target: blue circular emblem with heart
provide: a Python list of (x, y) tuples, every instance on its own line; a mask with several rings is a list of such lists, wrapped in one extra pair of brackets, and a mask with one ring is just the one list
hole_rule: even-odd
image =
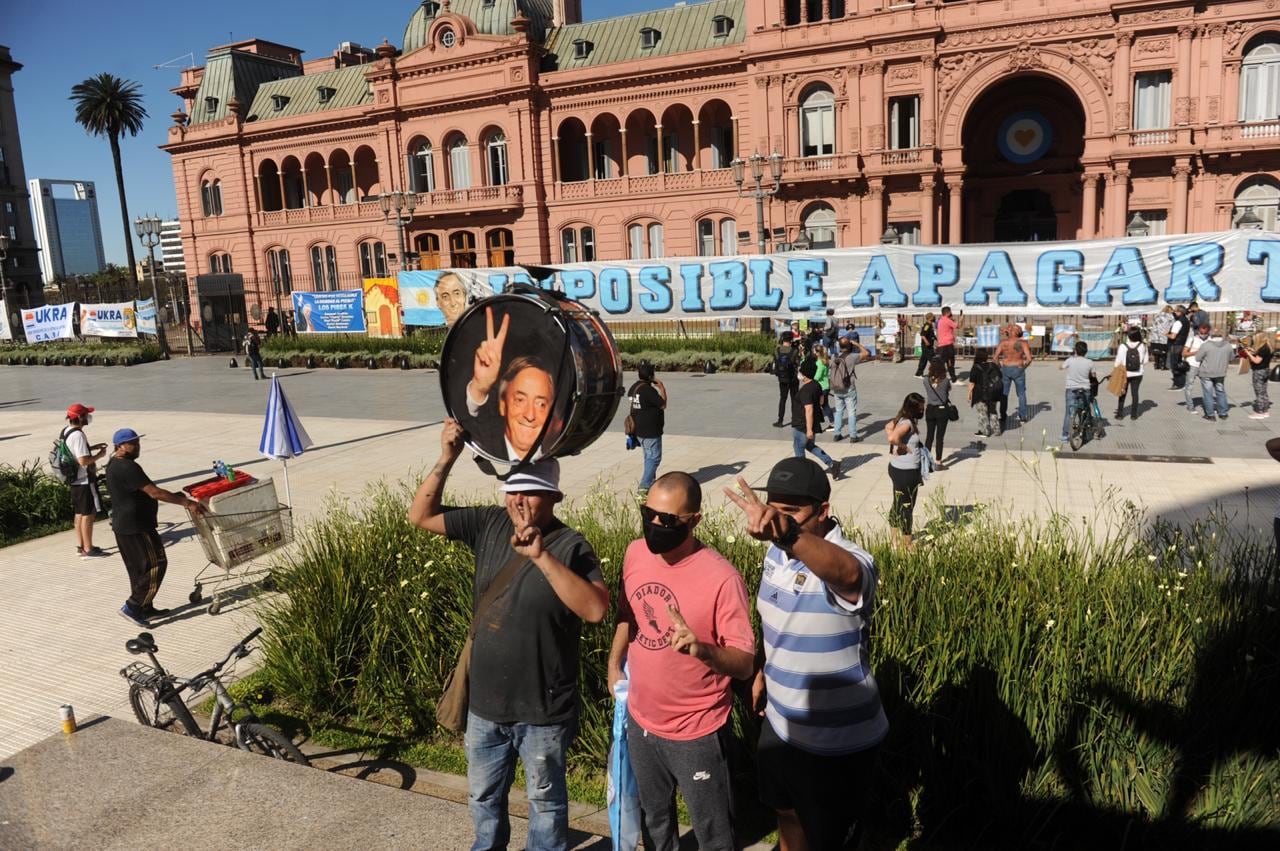
[(1052, 143), (1052, 126), (1043, 114), (1033, 111), (1022, 111), (1009, 116), (1002, 123), (997, 134), (997, 145), (1000, 152), (1006, 159), (1014, 163), (1025, 164), (1037, 161), (1047, 153)]

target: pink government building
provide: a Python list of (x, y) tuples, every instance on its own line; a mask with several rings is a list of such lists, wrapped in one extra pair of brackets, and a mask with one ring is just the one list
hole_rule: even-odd
[[(304, 61), (301, 50), (257, 38), (212, 48), (203, 67), (186, 70), (175, 92), (184, 102), (168, 131), (187, 269), (244, 276), (245, 294), (347, 288), (402, 268), (401, 237), (419, 269), (758, 252), (795, 246), (850, 247), (896, 237), (907, 244), (1113, 238), (1136, 226), (1151, 234), (1230, 229), (1241, 221), (1276, 230), (1280, 182), (1280, 0), (1202, 3), (1171, 0), (711, 0), (583, 23), (579, 0), (429, 0), (407, 8), (402, 43), (369, 50), (346, 42), (332, 55)], [(379, 195), (414, 193), (403, 229), (384, 215)], [(769, 193), (758, 215), (753, 165)], [(744, 159), (744, 193), (735, 181), (734, 159)]]

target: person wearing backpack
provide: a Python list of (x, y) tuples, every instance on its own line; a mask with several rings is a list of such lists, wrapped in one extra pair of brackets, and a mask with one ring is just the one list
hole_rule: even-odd
[(657, 380), (654, 366), (645, 360), (637, 367), (638, 380), (632, 385), (627, 394), (630, 405), (630, 411), (635, 427), (634, 435), (639, 440), (643, 453), (644, 463), (642, 475), (638, 488), (640, 493), (647, 493), (654, 481), (662, 459), (662, 440), (665, 421), (665, 410), (667, 403), (667, 391), (661, 380)]
[(256, 331), (251, 330), (244, 343), (245, 354), (249, 361), (252, 368), (254, 379), (258, 380), (265, 377), (265, 371), (261, 355), (261, 341), (259, 336)]
[(868, 355), (868, 350), (859, 342), (856, 333), (851, 337), (842, 337), (839, 342), (839, 355), (832, 360), (829, 375), (834, 412), (833, 422), (834, 440), (839, 443), (845, 436), (852, 442), (860, 441), (857, 424), (857, 410), (856, 365)]
[(107, 445), (103, 443), (91, 445), (83, 430), (92, 420), (93, 407), (76, 402), (67, 408), (66, 414), (67, 424), (60, 433), (59, 444), (65, 446), (65, 455), (74, 461), (74, 469), (68, 464), (61, 471), (64, 481), (70, 486), (78, 553), (83, 560), (107, 556), (103, 550), (93, 544), (93, 527), (96, 516), (102, 508), (96, 477), (96, 462), (106, 455)]
[(978, 417), (978, 429), (974, 434), (978, 436), (999, 436), (1002, 432), (999, 410), (1002, 397), (1003, 378), (1000, 368), (990, 360), (990, 353), (985, 349), (980, 349), (975, 352), (968, 393), (968, 400)]
[(799, 356), (793, 341), (793, 334), (784, 331), (779, 340), (772, 366), (779, 388), (778, 415), (773, 427), (783, 427), (788, 406), (794, 406), (799, 384), (798, 372)]
[(1139, 391), (1148, 354), (1147, 346), (1142, 341), (1142, 334), (1137, 328), (1128, 330), (1126, 342), (1118, 347), (1114, 365), (1118, 367), (1123, 366), (1126, 372), (1127, 379), (1126, 390), (1118, 398), (1115, 417), (1118, 421), (1123, 419), (1126, 395), (1131, 393), (1130, 420), (1138, 419), (1139, 399)]

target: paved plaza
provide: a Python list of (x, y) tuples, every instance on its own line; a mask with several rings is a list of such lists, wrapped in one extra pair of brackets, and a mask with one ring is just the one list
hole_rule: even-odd
[[(1233, 407), (1227, 423), (1208, 423), (1178, 407), (1182, 395), (1166, 392), (1167, 372), (1148, 377), (1142, 419), (1112, 425), (1106, 438), (1077, 453), (1052, 451), (1061, 425), (1062, 373), (1048, 361), (1032, 366), (1028, 381), (1033, 417), (1027, 425), (996, 439), (973, 437), (974, 416), (965, 408), (947, 437), (953, 467), (930, 478), (920, 497), (924, 521), (937, 507), (987, 503), (1010, 516), (1042, 516), (1057, 510), (1092, 524), (1128, 499), (1154, 517), (1181, 523), (1219, 507), (1235, 530), (1268, 536), (1279, 491), (1280, 469), (1262, 447), (1280, 421), (1247, 419), (1248, 376), (1227, 379)], [(257, 456), (268, 385), (216, 357), (121, 368), (0, 367), (0, 463), (44, 459), (70, 402), (80, 401), (98, 408), (88, 436), (98, 442), (125, 425), (145, 434), (140, 462), (158, 484), (173, 489), (207, 475), (212, 460), (222, 459), (257, 476), (274, 476), (283, 496), (280, 464)], [(96, 712), (131, 719), (120, 669), (129, 660), (122, 643), (138, 631), (116, 613), (129, 588), (107, 524), (99, 523), (95, 539), (112, 557), (91, 561), (76, 559), (71, 531), (0, 550), (0, 756), (9, 756), (57, 731), (59, 704), (72, 703), (83, 718)], [(442, 409), (436, 372), (283, 370), (283, 386), (317, 445), (290, 465), (296, 519), (303, 523), (321, 514), (330, 499), (355, 499), (370, 481), (411, 477), (436, 458)], [(790, 432), (773, 428), (778, 388), (771, 375), (663, 375), (671, 396), (662, 470), (690, 470), (701, 480), (711, 506), (724, 505), (721, 490), (736, 474), (761, 487), (772, 464), (791, 452)], [(849, 471), (833, 490), (833, 504), (858, 529), (883, 529), (890, 497), (883, 426), (907, 393), (920, 388), (910, 363), (866, 365), (859, 370), (861, 444), (821, 442)], [(215, 660), (256, 624), (247, 603), (239, 601), (214, 618), (200, 609), (181, 609), (155, 630), (161, 660), (178, 672), (195, 672)], [(623, 451), (620, 410), (611, 431), (579, 456), (564, 461), (563, 485), (572, 499), (599, 487), (625, 494), (634, 488), (641, 469), (641, 453)], [(182, 606), (205, 559), (184, 514), (172, 505), (159, 510), (171, 566), (156, 605)], [(463, 462), (451, 481), (453, 493), (491, 499), (494, 482)]]

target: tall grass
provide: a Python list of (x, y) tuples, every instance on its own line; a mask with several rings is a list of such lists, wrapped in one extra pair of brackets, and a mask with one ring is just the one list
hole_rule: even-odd
[(8, 464), (0, 464), (0, 547), (70, 528), (74, 514), (71, 503), (69, 486), (47, 475), (39, 462), (23, 462), (18, 468)]
[(625, 337), (617, 340), (620, 351), (625, 354), (634, 354), (651, 352), (674, 353), (690, 351), (729, 354), (749, 352), (772, 356), (777, 343), (772, 336), (755, 333), (744, 332), (740, 333), (721, 333), (703, 337), (688, 337), (641, 335)]
[(377, 337), (362, 335), (303, 334), (296, 337), (277, 335), (270, 338), (263, 338), (261, 348), (262, 354), (274, 356), (287, 353), (324, 355), (335, 354), (354, 354), (377, 355), (385, 353), (407, 353), (427, 355), (439, 355), (444, 339), (443, 331), (438, 332), (422, 331), (406, 337)]
[[(1116, 826), (1174, 843), (1226, 835), (1243, 840), (1280, 826), (1280, 737), (1272, 720), (1280, 693), (1280, 587), (1265, 543), (1231, 538), (1211, 522), (1183, 530), (1159, 525), (1146, 532), (1133, 515), (1094, 535), (1064, 520), (1011, 523), (980, 509), (960, 522), (934, 521), (919, 537), (920, 547), (907, 554), (847, 523), (845, 527), (876, 555), (881, 581), (870, 647), (892, 731), (882, 751), (874, 847), (894, 847), (909, 837), (945, 845), (1076, 847), (1094, 829)], [(410, 528), (404, 517), (408, 488), (379, 485), (360, 504), (335, 504), (276, 575), (285, 594), (264, 602), (265, 676), (287, 703), (320, 722), (342, 721), (385, 734), (425, 739), (435, 736), (433, 706), (462, 642), (470, 618), (472, 558), (466, 549)], [(604, 771), (611, 711), (604, 680), (613, 612), (604, 624), (583, 629), (581, 731), (570, 761), (579, 769)], [(595, 546), (610, 587), (616, 591), (623, 553), (640, 523), (634, 506), (597, 492), (560, 513)], [(698, 535), (738, 566), (751, 590), (759, 585), (762, 546), (740, 533), (736, 516), (712, 515)], [(746, 740), (749, 722), (739, 710), (736, 727)]]

